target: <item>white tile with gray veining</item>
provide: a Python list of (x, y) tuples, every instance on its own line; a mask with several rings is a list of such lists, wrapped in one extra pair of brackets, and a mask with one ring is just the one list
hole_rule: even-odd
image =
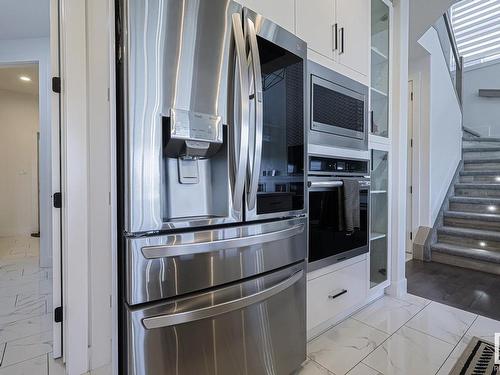
[(351, 318), (332, 328), (308, 344), (308, 356), (313, 360), (332, 372), (337, 375), (346, 373), (390, 336), (379, 330), (369, 326), (361, 322)]
[(478, 315), (468, 312), (435, 302), (432, 302), (408, 322), (406, 325), (407, 326), (447, 342), (451, 344), (456, 345), (477, 317)]
[(453, 345), (423, 333), (407, 327), (403, 327), (393, 335), (379, 347), (363, 360), (363, 363), (385, 375), (412, 375), (435, 374), (452, 351), (455, 345)]
[(376, 301), (354, 316), (355, 319), (389, 334), (391, 334), (395, 332), (420, 311), (423, 307), (404, 301), (398, 300), (390, 297), (386, 297)]

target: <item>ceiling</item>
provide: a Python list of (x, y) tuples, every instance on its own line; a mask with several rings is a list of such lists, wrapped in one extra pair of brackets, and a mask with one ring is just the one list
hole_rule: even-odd
[(427, 30), (448, 10), (451, 5), (458, 0), (435, 0), (422, 2), (422, 0), (410, 0), (410, 19), (409, 42), (409, 55), (410, 59), (416, 59), (425, 55), (424, 50), (418, 43), (418, 41)]
[[(23, 64), (21, 65), (4, 66), (0, 67), (0, 90), (4, 90), (33, 95), (38, 95), (38, 64)], [(31, 82), (25, 82), (19, 79), (22, 75), (31, 78)]]
[(50, 33), (50, 0), (0, 0), (0, 40), (11, 39), (48, 37)]

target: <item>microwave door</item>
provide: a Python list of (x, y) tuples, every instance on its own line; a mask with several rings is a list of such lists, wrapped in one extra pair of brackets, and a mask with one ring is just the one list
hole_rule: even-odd
[(297, 216), (305, 213), (305, 177), (304, 170), (305, 118), (306, 44), (294, 35), (270, 21), (248, 9), (244, 8), (243, 12), (245, 21), (244, 25), (250, 55), (249, 60), (251, 73), (250, 108), (251, 127), (247, 183), (246, 216), (247, 221)]

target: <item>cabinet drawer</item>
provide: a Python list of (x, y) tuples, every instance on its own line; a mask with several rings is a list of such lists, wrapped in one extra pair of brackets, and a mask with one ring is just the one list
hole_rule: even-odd
[(324, 275), (307, 282), (307, 329), (309, 330), (363, 302), (366, 298), (367, 290), (367, 272), (366, 261), (362, 261), (334, 272)]

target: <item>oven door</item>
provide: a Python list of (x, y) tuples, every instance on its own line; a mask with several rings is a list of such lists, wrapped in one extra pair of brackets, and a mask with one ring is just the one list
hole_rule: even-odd
[(359, 204), (360, 227), (351, 232), (347, 231), (345, 221), (345, 210), (343, 183), (341, 179), (323, 179), (319, 178), (310, 182), (309, 195), (309, 271), (316, 269), (368, 252), (369, 230), (369, 196), (370, 184), (369, 179), (362, 179), (358, 182), (360, 186), (359, 193)]
[(137, 307), (128, 307), (126, 311), (128, 348), (128, 363), (129, 375), (154, 375), (175, 374), (182, 375), (203, 374), (207, 375), (264, 374), (287, 375), (297, 369), (306, 358), (305, 264), (303, 262), (266, 275), (206, 292), (194, 294), (187, 297), (157, 304)]

